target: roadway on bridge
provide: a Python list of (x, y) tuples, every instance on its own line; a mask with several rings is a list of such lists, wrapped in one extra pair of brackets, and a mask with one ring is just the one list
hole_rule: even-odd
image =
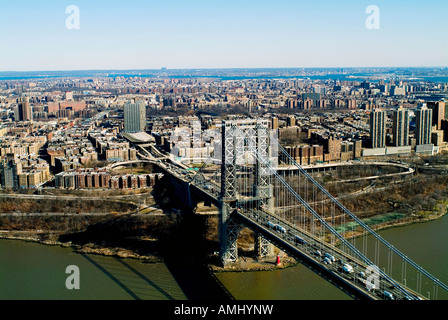
[[(239, 209), (237, 213), (245, 225), (253, 230), (254, 224), (264, 235), (268, 234), (268, 238), (273, 239), (273, 244), (281, 248), (287, 248), (289, 254), (304, 257), (326, 271), (330, 276), (344, 283), (352, 288), (365, 297), (372, 299), (388, 299), (384, 294), (385, 291), (392, 293), (394, 299), (404, 300), (415, 299), (425, 299), (411, 290), (401, 285), (406, 291), (413, 293), (412, 297), (407, 296), (398, 288), (388, 280), (375, 273), (375, 268), (369, 268), (363, 263), (349, 255), (325, 242), (302, 230), (288, 222), (278, 217), (260, 210), (253, 210), (247, 211)], [(205, 184), (200, 186), (196, 185), (198, 189), (209, 197), (214, 197), (218, 203), (220, 189), (211, 188), (210, 185)], [(346, 272), (342, 269), (345, 263), (353, 267), (353, 272)], [(370, 284), (375, 283), (374, 278), (378, 276), (379, 282), (376, 288), (367, 289)], [(185, 174), (184, 170), (177, 168), (175, 170), (178, 175)], [(283, 227), (285, 231), (279, 232), (280, 229), (272, 229), (275, 225)], [(324, 254), (329, 254), (334, 258), (328, 262)], [(305, 244), (298, 242), (296, 237), (305, 241)], [(370, 275), (372, 281), (366, 281)], [(193, 175), (188, 178), (193, 180)], [(173, 165), (168, 165), (168, 168)]]
[[(317, 238), (286, 221), (263, 211), (257, 210), (252, 210), (248, 211), (239, 209), (238, 214), (247, 225), (256, 224), (258, 229), (269, 235), (267, 238), (274, 239), (276, 245), (287, 250), (289, 254), (304, 256), (315, 264), (326, 270), (328, 274), (344, 282), (366, 297), (373, 299), (388, 299), (384, 294), (385, 290), (393, 294), (395, 300), (410, 300), (402, 292), (387, 280), (378, 275), (373, 274), (374, 269), (368, 269), (366, 265), (340, 250)], [(368, 285), (376, 282), (372, 280), (377, 276), (379, 280), (379, 287), (368, 289)], [(353, 272), (346, 272), (342, 269), (345, 263), (353, 267)], [(414, 299), (422, 299), (424, 298), (414, 293)], [(409, 288), (405, 288), (406, 291), (413, 292)]]
[[(278, 247), (297, 257), (304, 258), (322, 270), (334, 280), (344, 285), (350, 292), (354, 292), (371, 299), (384, 299), (415, 300), (425, 299), (413, 291), (396, 282), (384, 273), (384, 277), (378, 273), (370, 274), (377, 266), (368, 266), (363, 263), (333, 246), (278, 217), (259, 210), (241, 211), (237, 213), (242, 223), (253, 230), (257, 230)], [(157, 160), (149, 153), (150, 158), (139, 154), (142, 158), (157, 162), (158, 166), (175, 177), (189, 183), (219, 206), (220, 200), (220, 188), (210, 180), (205, 178), (202, 173), (187, 170), (185, 166), (172, 160), (170, 161)], [(414, 170), (400, 164), (408, 170), (401, 174), (412, 174)], [(373, 289), (370, 285), (376, 281), (366, 281), (378, 279), (380, 280)], [(343, 268), (348, 265), (353, 269), (345, 272)], [(391, 163), (380, 163), (389, 165)]]

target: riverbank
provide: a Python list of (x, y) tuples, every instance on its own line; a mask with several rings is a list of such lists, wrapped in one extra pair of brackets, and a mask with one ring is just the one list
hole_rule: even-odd
[[(406, 217), (388, 221), (381, 223), (369, 226), (373, 231), (377, 232), (388, 229), (402, 227), (415, 224), (421, 223), (425, 223), (437, 220), (448, 214), (448, 201), (446, 200), (441, 202), (443, 206), (443, 210), (425, 211), (421, 211)], [(345, 239), (349, 240), (361, 237), (366, 233), (364, 232), (354, 232), (352, 231), (345, 234)], [(338, 241), (334, 244), (338, 245), (341, 241)]]
[[(160, 247), (163, 246), (160, 242), (157, 236), (144, 236), (134, 237), (134, 242), (130, 245), (126, 237), (127, 247), (123, 247), (115, 245), (108, 245), (103, 241), (90, 242), (89, 232), (80, 232), (72, 238), (79, 240), (84, 237), (85, 243), (76, 243), (72, 241), (61, 241), (62, 236), (67, 237), (66, 231), (44, 230), (35, 231), (19, 230), (0, 230), (0, 239), (17, 240), (33, 242), (52, 246), (71, 247), (76, 253), (83, 254), (91, 254), (116, 257), (137, 259), (149, 263), (163, 262), (166, 254)], [(239, 261), (235, 263), (231, 263), (223, 267), (216, 255), (207, 254), (208, 248), (200, 248), (204, 255), (198, 254), (192, 255), (192, 259), (201, 260), (212, 273), (231, 272), (239, 272), (270, 271), (292, 267), (298, 264), (297, 260), (276, 249), (272, 257), (261, 259), (256, 259), (252, 257), (252, 253), (248, 250), (244, 254), (239, 256)], [(380, 224), (369, 226), (376, 232), (387, 229), (406, 226), (412, 224), (429, 222), (439, 219), (448, 213), (445, 206), (445, 210), (415, 214), (404, 218), (388, 221)], [(160, 238), (167, 238), (177, 230), (179, 226), (179, 217), (174, 218), (172, 217), (158, 217), (162, 220), (166, 219), (172, 221), (165, 228), (163, 237), (159, 232)], [(215, 235), (210, 237), (209, 241), (216, 242), (216, 225), (213, 224), (213, 230), (205, 230), (206, 233)], [(345, 238), (350, 239), (362, 236), (362, 233), (351, 233), (347, 232)], [(140, 244), (149, 245), (147, 250), (143, 253), (137, 250)], [(277, 264), (277, 254), (280, 254), (280, 264)], [(155, 223), (149, 223), (153, 229), (155, 227)], [(166, 221), (157, 223), (165, 225)], [(172, 245), (176, 245), (174, 239)], [(204, 243), (197, 243), (198, 246)], [(98, 230), (98, 228), (93, 228), (93, 230)], [(251, 241), (246, 238), (246, 242)], [(183, 252), (182, 248), (179, 252)]]
[(166, 216), (142, 214), (133, 215), (115, 215), (93, 216), (67, 215), (34, 217), (19, 216), (0, 216), (0, 239), (17, 240), (37, 243), (50, 246), (71, 247), (74, 252), (82, 254), (91, 254), (143, 260), (149, 262), (156, 262), (163, 261), (162, 255), (157, 254), (158, 238), (165, 238), (171, 233), (171, 229), (177, 224), (172, 216)]
[(295, 266), (299, 263), (297, 260), (283, 253), (280, 256), (280, 263), (276, 264), (277, 256), (273, 256), (260, 259), (256, 259), (248, 257), (241, 257), (238, 262), (230, 263), (224, 267), (217, 264), (209, 264), (208, 266), (210, 271), (214, 273), (231, 272), (247, 272), (270, 271), (284, 269)]
[[(58, 246), (68, 248), (72, 248), (75, 253), (82, 254), (89, 254), (141, 260), (146, 263), (151, 263), (164, 262), (165, 256), (156, 254), (157, 253), (141, 255), (134, 250), (120, 247), (103, 246), (92, 243), (88, 243), (83, 245), (75, 244), (71, 242), (63, 242), (56, 240), (49, 240), (49, 238), (58, 239), (58, 233), (41, 231), (37, 232), (33, 231), (14, 231), (0, 230), (0, 239), (21, 241), (37, 243), (48, 246)], [(199, 258), (194, 260), (201, 260), (206, 267), (213, 273), (230, 272), (270, 271), (292, 267), (298, 264), (297, 260), (280, 251), (276, 250), (277, 252), (272, 256), (261, 259), (255, 259), (247, 255), (239, 257), (239, 262), (231, 263), (223, 267), (216, 256), (211, 255), (203, 259)], [(278, 253), (280, 260), (280, 264), (276, 263)], [(146, 240), (156, 242), (156, 239), (148, 239)]]
[(0, 230), (0, 239), (9, 240), (13, 240), (37, 243), (48, 246), (58, 246), (66, 248), (72, 248), (75, 253), (82, 254), (90, 254), (106, 256), (111, 256), (121, 258), (139, 259), (149, 263), (150, 262), (163, 262), (163, 258), (156, 255), (141, 255), (129, 249), (117, 247), (102, 247), (91, 243), (84, 245), (78, 245), (71, 242), (63, 242), (52, 240), (43, 240), (35, 235), (37, 233), (30, 231), (20, 231), (19, 235), (17, 231), (10, 231)]

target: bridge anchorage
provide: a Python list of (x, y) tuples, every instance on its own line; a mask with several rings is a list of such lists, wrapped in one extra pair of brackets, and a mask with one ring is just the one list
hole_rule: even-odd
[(275, 131), (268, 129), (268, 121), (262, 120), (226, 121), (222, 122), (222, 149), (220, 171), (211, 175), (199, 172), (191, 180), (192, 188), (203, 192), (219, 209), (219, 226), (220, 256), (223, 266), (238, 260), (237, 237), (243, 227), (248, 227), (256, 233), (255, 251), (261, 258), (272, 254), (272, 244), (302, 261), (331, 282), (357, 298), (403, 300), (448, 299), (448, 287), (381, 237), (333, 196), (311, 175), (300, 166), (285, 150), (278, 142)]

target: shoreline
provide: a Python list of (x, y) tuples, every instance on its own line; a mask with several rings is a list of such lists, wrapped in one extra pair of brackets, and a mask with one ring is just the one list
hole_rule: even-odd
[[(137, 259), (149, 263), (163, 262), (163, 258), (155, 254), (153, 255), (140, 255), (132, 251), (132, 250), (119, 247), (101, 247), (96, 245), (90, 244), (83, 245), (83, 246), (71, 243), (72, 242), (64, 242), (49, 240), (42, 240), (38, 238), (34, 237), (18, 236), (11, 236), (3, 234), (6, 230), (2, 230), (0, 233), (0, 240), (9, 240), (29, 242), (40, 244), (48, 246), (57, 246), (65, 248), (71, 248), (75, 253), (80, 254), (90, 254), (95, 255), (110, 256), (129, 259)], [(14, 231), (7, 231), (8, 233), (11, 232), (16, 232)], [(33, 233), (33, 231), (29, 231), (29, 233)], [(19, 231), (22, 232), (27, 232), (25, 231)]]
[[(438, 214), (434, 214), (429, 216), (425, 218), (412, 217), (408, 217), (402, 218), (395, 220), (397, 222), (385, 222), (377, 225), (369, 226), (376, 233), (380, 231), (395, 228), (403, 227), (415, 224), (424, 223), (435, 221), (439, 219), (448, 214), (448, 208), (443, 212)], [(344, 239), (349, 240), (358, 238), (363, 236), (366, 232), (359, 232), (354, 235), (349, 236)], [(336, 244), (340, 244), (339, 240)]]
[[(103, 247), (90, 243), (83, 245), (78, 245), (71, 242), (63, 242), (52, 240), (43, 240), (38, 237), (38, 234), (49, 234), (52, 232), (13, 230), (15, 231), (4, 230), (0, 230), (0, 239), (31, 242), (49, 246), (58, 246), (66, 248), (71, 248), (75, 253), (82, 254), (90, 254), (116, 257), (120, 258), (141, 260), (144, 263), (157, 263), (164, 262), (164, 257), (156, 254), (146, 255), (142, 255), (138, 254), (132, 250), (119, 247)], [(282, 254), (280, 265), (275, 264), (275, 256), (259, 260), (246, 256), (241, 256), (240, 261), (230, 264), (225, 267), (220, 266), (216, 263), (207, 261), (205, 265), (211, 273), (234, 272), (246, 272), (271, 271), (284, 269), (295, 266), (300, 262), (286, 254)], [(409, 217), (400, 219), (394, 223), (387, 222), (370, 227), (376, 232), (387, 229), (402, 227), (420, 223), (424, 223), (437, 220), (448, 214), (446, 209), (443, 213), (432, 215), (422, 219)], [(362, 234), (358, 234), (345, 238), (348, 240), (362, 236)], [(20, 236), (16, 233), (23, 233), (24, 235)]]

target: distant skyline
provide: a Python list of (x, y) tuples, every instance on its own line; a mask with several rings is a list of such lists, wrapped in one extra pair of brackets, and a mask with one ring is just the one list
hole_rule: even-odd
[[(201, 0), (183, 1), (179, 0), (157, 1), (76, 0), (70, 1), (32, 0), (16, 0), (11, 2), (1, 1), (0, 6), (0, 71), (138, 70), (167, 68), (174, 69), (282, 68), (414, 67), (446, 67), (448, 63), (448, 16), (448, 1), (444, 0), (377, 0), (373, 1), (291, 0), (244, 0), (209, 1)], [(370, 30), (366, 28), (365, 21), (369, 15), (365, 12), (368, 5), (376, 5), (380, 10), (380, 30)], [(80, 30), (66, 29), (66, 7), (76, 5), (80, 11)]]

